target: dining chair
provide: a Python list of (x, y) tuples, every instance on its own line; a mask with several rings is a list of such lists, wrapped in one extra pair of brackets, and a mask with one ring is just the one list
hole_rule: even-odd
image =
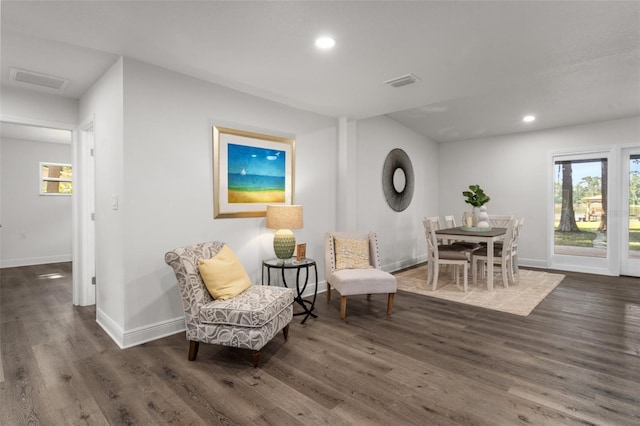
[[(431, 227), (435, 230), (443, 229), (442, 228), (439, 216), (431, 216), (429, 217), (424, 217), (423, 219), (423, 223), (425, 220), (429, 222)], [(438, 244), (448, 244), (448, 241), (444, 239), (437, 237)]]
[(489, 223), (492, 228), (505, 228), (510, 220), (513, 219), (513, 215), (489, 215)]
[[(470, 253), (475, 250), (479, 249), (481, 247), (480, 243), (473, 242), (457, 241), (451, 240), (449, 243), (458, 247), (462, 247), (466, 249), (470, 259)], [(455, 216), (451, 215), (445, 215), (444, 218), (445, 228), (453, 228), (457, 226), (455, 220)]]
[(518, 247), (518, 243), (521, 233), (524, 220), (524, 217), (517, 218), (517, 223), (514, 232), (514, 240), (512, 244), (511, 254), (512, 258), (512, 266), (513, 276), (517, 275), (519, 271), (518, 258), (518, 253), (517, 251)]
[(436, 233), (436, 229), (431, 222), (426, 217), (423, 221), (423, 225), (427, 242), (427, 253), (428, 257), (427, 270), (427, 284), (432, 283), (432, 292), (437, 289), (440, 267), (443, 265), (455, 265), (455, 279), (456, 285), (459, 285), (459, 267), (463, 268), (463, 289), (466, 293), (468, 286), (469, 257), (465, 248), (453, 245), (438, 244)]
[[(517, 249), (518, 243), (524, 220), (524, 217), (513, 217), (516, 222), (514, 232), (514, 237), (511, 250), (512, 254), (512, 266), (513, 276), (517, 275), (519, 268), (517, 257)], [(503, 243), (502, 241), (494, 243), (494, 247), (502, 247)]]
[[(513, 246), (515, 235), (515, 229), (517, 225), (517, 220), (511, 219), (506, 226), (507, 230), (502, 244), (497, 244), (494, 246), (493, 261), (494, 264), (499, 264), (504, 288), (508, 288), (510, 282), (515, 283), (512, 260)], [(485, 265), (488, 260), (488, 251), (486, 246), (474, 251), (471, 255), (471, 269), (473, 284), (477, 284), (478, 270), (478, 266), (480, 265), (481, 274), (484, 278)]]

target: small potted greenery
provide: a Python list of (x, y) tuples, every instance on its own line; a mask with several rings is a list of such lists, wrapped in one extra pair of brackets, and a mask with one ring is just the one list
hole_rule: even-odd
[(479, 185), (470, 185), (468, 191), (463, 191), (462, 195), (466, 197), (465, 202), (472, 205), (474, 207), (480, 207), (489, 202), (490, 198)]
[[(470, 216), (475, 219), (474, 224), (471, 226), (478, 228), (490, 228), (488, 221), (488, 215), (486, 209), (485, 204), (489, 202), (490, 198), (479, 185), (470, 185), (468, 190), (462, 192), (462, 196), (466, 197), (465, 202), (473, 206), (474, 213)], [(463, 224), (468, 227), (468, 223)]]

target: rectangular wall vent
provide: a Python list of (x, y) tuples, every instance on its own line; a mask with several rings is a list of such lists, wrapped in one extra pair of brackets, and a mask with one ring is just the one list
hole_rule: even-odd
[(53, 89), (60, 90), (64, 89), (68, 84), (69, 80), (35, 72), (13, 68), (11, 68), (11, 79), (18, 82), (36, 85)]
[(401, 87), (407, 85), (412, 84), (419, 80), (420, 80), (416, 75), (412, 74), (408, 74), (392, 79), (388, 80), (384, 83), (394, 87)]

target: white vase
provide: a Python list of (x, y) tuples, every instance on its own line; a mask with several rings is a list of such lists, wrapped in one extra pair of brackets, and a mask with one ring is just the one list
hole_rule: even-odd
[(480, 211), (480, 209), (481, 208), (473, 206), (471, 214), (473, 221), (472, 225), (474, 228), (478, 226), (477, 225)]
[(490, 228), (490, 223), (489, 225), (488, 219), (489, 219), (486, 206), (482, 205), (484, 206), (479, 207), (479, 210), (477, 214), (477, 222), (476, 227), (479, 228)]

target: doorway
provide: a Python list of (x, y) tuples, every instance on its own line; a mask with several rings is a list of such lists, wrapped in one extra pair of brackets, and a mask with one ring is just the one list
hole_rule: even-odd
[(609, 149), (552, 154), (552, 193), (549, 214), (550, 268), (606, 275), (622, 275), (640, 276), (640, 147), (623, 147), (617, 146)]
[(624, 207), (620, 210), (621, 220), (621, 274), (631, 276), (640, 277), (640, 147), (626, 148), (622, 150), (621, 160), (622, 186), (622, 205)]
[[(85, 177), (89, 169), (87, 165), (82, 163), (87, 161), (86, 156), (88, 152), (81, 141), (79, 129), (75, 126), (67, 124), (22, 118), (0, 116), (0, 124), (3, 128), (16, 127), (22, 131), (58, 133), (66, 133), (71, 135), (69, 146), (71, 153), (71, 164), (73, 168), (71, 204), (71, 210), (69, 214), (71, 218), (70, 232), (71, 248), (71, 260), (73, 264), (73, 304), (81, 306), (95, 304), (95, 288), (90, 281), (83, 278), (88, 259), (95, 259), (95, 244), (88, 232), (89, 228), (81, 223), (81, 216), (89, 207), (85, 207), (94, 193), (94, 185), (85, 183)], [(17, 231), (19, 237), (30, 237), (25, 231)], [(42, 258), (42, 263), (50, 263), (53, 259)], [(67, 254), (65, 261), (69, 259)]]

